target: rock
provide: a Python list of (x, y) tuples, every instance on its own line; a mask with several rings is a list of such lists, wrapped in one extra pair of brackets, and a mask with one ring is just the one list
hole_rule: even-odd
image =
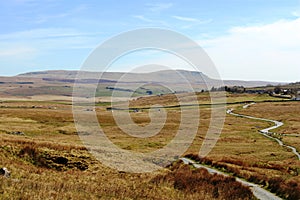
[(5, 176), (3, 177), (9, 178), (10, 177), (10, 173), (12, 172), (8, 171), (9, 170), (5, 167), (4, 167), (0, 169), (0, 175)]
[(12, 131), (14, 132), (10, 132), (10, 134), (17, 135), (25, 135), (23, 132), (19, 131)]

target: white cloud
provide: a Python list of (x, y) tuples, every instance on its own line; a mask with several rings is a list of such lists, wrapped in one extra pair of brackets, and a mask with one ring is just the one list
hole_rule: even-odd
[(183, 21), (192, 22), (196, 22), (199, 21), (195, 18), (186, 17), (180, 16), (172, 16), (173, 18)]
[(12, 48), (12, 47), (5, 49), (0, 49), (0, 57), (24, 57), (22, 58), (34, 55), (36, 53), (36, 49), (30, 47), (18, 46), (17, 46)]
[(94, 48), (97, 43), (98, 45), (99, 36), (102, 33), (91, 33), (79, 32), (75, 30), (71, 29), (63, 28), (47, 28), (43, 29), (35, 29), (5, 34), (0, 35), (0, 41), (2, 46), (30, 46), (36, 49), (52, 49), (69, 48), (71, 49), (74, 45), (77, 49), (82, 45), (85, 49), (87, 45), (91, 47), (89, 48)]
[(81, 4), (69, 10), (63, 10), (65, 11), (61, 13), (51, 14), (42, 14), (37, 16), (36, 19), (33, 19), (33, 22), (39, 24), (40, 24), (51, 21), (51, 20), (55, 20), (59, 19), (64, 20), (64, 18), (69, 17), (75, 16), (79, 14), (82, 11), (86, 10), (88, 6), (84, 4)]
[(46, 28), (44, 29), (35, 29), (24, 31), (14, 32), (7, 34), (0, 34), (0, 69), (1, 67), (0, 74), (5, 74), (20, 73), (20, 71), (39, 70), (62, 66), (66, 67), (71, 66), (76, 67), (80, 65), (87, 55), (89, 51), (97, 47), (100, 36), (103, 40), (102, 34), (98, 33), (81, 32), (74, 29), (62, 28)]
[(263, 80), (286, 81), (293, 81), (300, 80), (300, 61), (299, 57), (300, 53), (300, 18), (293, 20), (280, 20), (270, 24), (258, 25), (253, 26), (235, 27), (229, 30), (228, 35), (227, 35), (213, 39), (199, 41), (199, 44), (203, 46), (215, 63), (224, 79), (238, 79), (251, 80), (258, 79)]
[(204, 20), (202, 20), (195, 18), (188, 17), (175, 15), (176, 16), (172, 16), (172, 18), (177, 19), (179, 21), (184, 23), (184, 25), (178, 26), (182, 29), (189, 29), (195, 27), (212, 22), (212, 19)]
[[(36, 71), (50, 66), (61, 65), (76, 66), (80, 65), (86, 54), (75, 54), (83, 49), (88, 49), (90, 50), (95, 48), (99, 42), (99, 33), (84, 33), (69, 29), (62, 29), (50, 28), (48, 29), (36, 29), (0, 35), (0, 66), (1, 70), (0, 73), (6, 73), (11, 74), (14, 68), (15, 72), (18, 68), (20, 69), (25, 66), (30, 67), (36, 66)], [(70, 55), (74, 52), (74, 56)], [(10, 67), (12, 71), (9, 72)], [(53, 55), (57, 55), (54, 58)]]
[(131, 16), (133, 17), (147, 23), (147, 26), (159, 26), (157, 25), (161, 26), (170, 27), (168, 23), (164, 21), (160, 20), (156, 20), (148, 18), (143, 15), (133, 15), (135, 16)]
[(150, 11), (155, 12), (160, 12), (167, 9), (171, 8), (173, 5), (172, 3), (150, 3), (145, 5), (149, 8)]
[(147, 18), (142, 15), (134, 15), (133, 17), (137, 19), (141, 20), (145, 22), (151, 22), (149, 23), (155, 22), (155, 21)]
[(33, 21), (38, 24), (44, 23), (50, 20), (56, 19), (60, 19), (68, 16), (68, 13), (60, 13), (62, 14), (50, 15), (45, 15), (37, 16), (39, 17), (35, 20)]
[(33, 3), (37, 1), (35, 0), (13, 0), (13, 2), (21, 4), (29, 3)]

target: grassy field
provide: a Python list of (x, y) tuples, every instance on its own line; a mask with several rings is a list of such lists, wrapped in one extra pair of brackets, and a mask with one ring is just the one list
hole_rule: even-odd
[[(219, 176), (206, 174), (205, 170), (194, 170), (187, 166), (177, 163), (162, 170), (152, 173), (136, 174), (120, 172), (109, 168), (99, 162), (86, 150), (77, 134), (74, 124), (71, 104), (65, 102), (27, 101), (2, 101), (0, 105), (0, 135), (1, 139), (0, 158), (1, 165), (6, 167), (13, 172), (10, 179), (1, 178), (0, 195), (3, 199), (83, 199), (87, 198), (96, 199), (254, 199), (248, 189), (241, 186), (233, 180)], [(227, 115), (221, 137), (215, 147), (206, 158), (200, 161), (204, 163), (244, 178), (261, 184), (288, 199), (292, 199), (297, 196), (292, 191), (299, 189), (300, 177), (300, 163), (291, 152), (259, 134), (258, 130), (270, 125), (270, 123), (236, 117)], [(178, 107), (166, 109), (167, 119), (165, 126), (157, 135), (146, 139), (140, 138), (134, 138), (122, 132), (113, 119), (112, 112), (106, 110), (107, 103), (101, 103), (96, 109), (101, 126), (110, 140), (121, 148), (137, 152), (150, 152), (161, 148), (171, 140), (178, 130), (181, 112)], [(299, 104), (295, 102), (269, 102), (257, 104), (246, 110), (237, 110), (241, 112), (258, 117), (263, 116), (279, 120), (284, 119), (287, 126), (283, 126), (278, 132), (284, 133), (299, 132), (299, 120), (296, 116), (299, 111)], [(211, 113), (209, 102), (209, 98), (206, 93), (198, 93), (198, 103), (205, 105), (201, 107), (201, 114), (200, 123), (197, 134), (193, 143), (185, 154), (197, 155), (200, 149), (209, 125)], [(133, 107), (145, 107), (157, 104), (166, 105), (174, 105), (178, 104), (174, 95), (155, 96), (138, 98), (129, 104)], [(252, 95), (246, 94), (232, 95), (228, 94), (227, 102), (233, 103), (228, 106), (239, 108), (244, 104), (239, 102), (250, 101), (281, 100), (264, 95)], [(130, 112), (134, 122), (141, 126), (145, 126), (151, 122), (147, 110), (140, 112)], [(197, 103), (190, 101), (190, 94), (181, 94), (185, 104)], [(25, 135), (15, 135), (17, 131), (23, 132)], [(187, 107), (182, 109), (193, 109), (193, 107)], [(283, 139), (288, 142), (289, 136)], [(295, 144), (293, 139), (290, 144)], [(277, 188), (283, 188), (280, 192)]]
[[(291, 153), (289, 149), (279, 146), (277, 142), (271, 140), (258, 133), (258, 131), (274, 124), (266, 122), (231, 116), (227, 116), (224, 128), (222, 132), (221, 138), (216, 146), (207, 158), (203, 159), (203, 162), (246, 179), (263, 185), (282, 197), (286, 199), (298, 199), (300, 194), (294, 194), (293, 191), (300, 191), (300, 175), (300, 162), (295, 155)], [(242, 105), (230, 105), (229, 107), (235, 107), (238, 113), (282, 121), (286, 124), (279, 129), (273, 131), (286, 134), (294, 134), (289, 136), (280, 136), (283, 142), (289, 145), (296, 147), (298, 151), (300, 150), (299, 139), (296, 135), (300, 133), (300, 120), (298, 116), (300, 106), (298, 102), (261, 102), (242, 110)], [(191, 153), (196, 154), (196, 152)]]
[(300, 101), (292, 101), (294, 102), (276, 103), (260, 103), (252, 106), (245, 110), (241, 110), (238, 112), (244, 114), (259, 117), (263, 117), (283, 122), (285, 125), (273, 131), (282, 135), (277, 136), (285, 143), (293, 146), (297, 148), (298, 152), (300, 151), (300, 121), (299, 117), (300, 107)]

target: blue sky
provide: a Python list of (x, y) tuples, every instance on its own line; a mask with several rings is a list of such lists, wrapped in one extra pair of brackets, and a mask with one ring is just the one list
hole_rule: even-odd
[[(167, 28), (181, 33), (198, 42), (213, 60), (223, 79), (261, 80), (282, 81), (300, 81), (300, 62), (298, 58), (300, 54), (300, 0), (294, 0), (285, 1), (279, 0), (224, 0), (204, 1), (198, 0), (178, 1), (148, 1), (142, 0), (138, 1), (80, 0), (67, 1), (59, 0), (14, 0), (6, 1), (2, 0), (0, 4), (0, 75), (14, 75), (23, 72), (56, 69), (63, 69), (67, 70), (78, 69), (91, 51), (108, 38), (125, 31), (139, 28), (152, 27)], [(114, 71), (126, 71), (129, 65), (135, 65), (133, 56), (115, 67)], [(142, 64), (143, 60), (139, 58), (137, 64)], [(178, 62), (176, 68), (181, 68)]]

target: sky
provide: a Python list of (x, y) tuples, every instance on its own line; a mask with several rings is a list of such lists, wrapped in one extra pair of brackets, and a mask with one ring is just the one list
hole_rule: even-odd
[[(60, 69), (67, 70), (79, 70), (84, 61), (95, 48), (108, 39), (123, 32), (135, 29), (152, 27), (169, 29), (180, 33), (195, 41), (203, 48), (214, 63), (222, 79), (255, 80), (290, 82), (300, 81), (300, 0), (216, 0), (208, 1), (204, 0), (168, 1), (162, 0), (156, 1), (136, 0), (128, 1), (96, 0), (12, 0), (8, 1), (0, 0), (0, 76), (10, 76), (25, 72)], [(181, 69), (189, 69), (180, 60), (161, 52), (146, 51), (118, 59), (110, 70), (115, 71), (130, 71), (135, 66), (151, 63), (168, 63), (172, 68)]]

